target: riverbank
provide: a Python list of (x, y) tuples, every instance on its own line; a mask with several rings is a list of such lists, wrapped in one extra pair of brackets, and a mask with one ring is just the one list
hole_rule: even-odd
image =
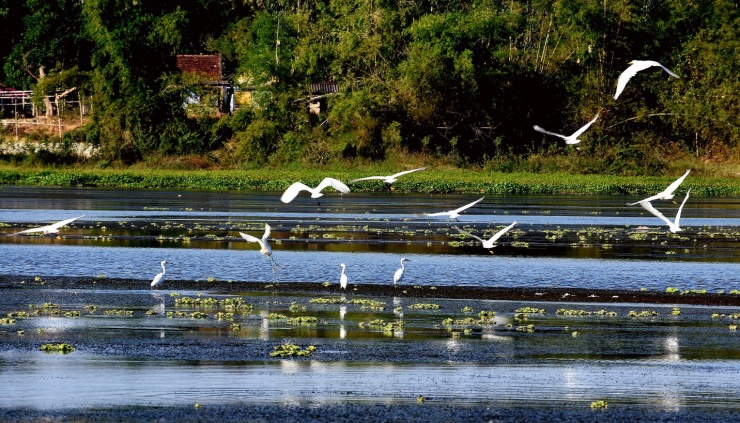
[[(205, 190), (243, 190), (282, 191), (295, 181), (301, 181), (309, 185), (317, 184), (327, 175), (344, 181), (369, 176), (386, 174), (383, 168), (343, 168), (339, 170), (305, 169), (213, 170), (190, 170), (132, 169), (24, 168), (0, 166), (0, 185), (19, 185), (134, 188), (155, 189), (159, 188)], [(379, 181), (365, 181), (349, 185), (353, 191), (368, 192), (391, 190), (395, 192), (413, 193), (545, 194), (638, 195), (659, 192), (680, 175), (656, 177), (555, 174), (504, 173), (481, 170), (474, 171), (463, 169), (429, 169), (402, 177), (391, 186)], [(707, 197), (740, 195), (740, 180), (736, 178), (699, 177), (694, 174), (685, 181), (681, 189), (691, 188), (693, 196)]]

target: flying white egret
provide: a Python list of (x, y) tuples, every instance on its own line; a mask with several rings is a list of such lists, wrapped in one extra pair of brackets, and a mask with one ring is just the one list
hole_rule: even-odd
[(644, 70), (650, 67), (657, 66), (661, 67), (664, 70), (670, 75), (676, 78), (680, 77), (658, 62), (647, 60), (634, 60), (630, 62), (630, 66), (621, 73), (618, 79), (616, 91), (614, 98), (616, 100), (626, 86), (627, 82), (640, 71)]
[(312, 188), (300, 182), (296, 182), (287, 188), (281, 197), (281, 201), (285, 203), (289, 203), (302, 191), (309, 191), (311, 194), (311, 198), (318, 198), (322, 196), (321, 190), (330, 186), (343, 193), (349, 193), (350, 191), (349, 187), (337, 179), (327, 177), (323, 179), (319, 185), (315, 188)]
[(482, 244), (483, 248), (489, 249), (493, 248), (497, 246), (495, 243), (498, 239), (516, 225), (517, 223), (515, 220), (513, 223), (497, 232), (489, 239), (485, 240), (475, 235), (471, 234), (456, 227), (458, 231), (472, 238), (479, 240)]
[(386, 176), (373, 176), (356, 179), (350, 180), (349, 183), (354, 183), (359, 181), (372, 180), (381, 180), (386, 183), (391, 184), (397, 180), (400, 176), (414, 172), (415, 172), (427, 169), (425, 167), (404, 171), (392, 175)]
[(156, 275), (153, 279), (151, 283), (152, 288), (156, 287), (160, 285), (164, 282), (166, 270), (165, 269), (165, 263), (172, 263), (162, 260), (164, 261), (161, 261), (162, 272)]
[(267, 242), (267, 240), (271, 233), (271, 228), (269, 224), (265, 224), (265, 231), (261, 239), (255, 237), (251, 235), (239, 232), (242, 238), (249, 242), (255, 242), (259, 244), (261, 248), (260, 253), (266, 256), (270, 261), (273, 272), (275, 271), (275, 267), (279, 267), (272, 256), (272, 252), (271, 248)]
[(397, 269), (394, 275), (393, 279), (394, 285), (401, 283), (402, 280), (404, 276), (405, 266), (404, 261), (406, 261), (410, 262), (411, 261), (405, 258), (401, 258), (400, 262), (401, 266), (399, 269)]
[(53, 224), (41, 227), (29, 229), (14, 234), (12, 235), (17, 235), (27, 233), (31, 233), (42, 232), (44, 235), (49, 234), (55, 234), (59, 232), (59, 229), (80, 218), (85, 217), (82, 215), (77, 217), (69, 219), (64, 220)]
[(436, 216), (448, 216), (449, 219), (457, 219), (460, 215), (460, 213), (473, 206), (484, 199), (486, 197), (481, 197), (481, 198), (473, 202), (459, 208), (445, 212), (429, 213), (424, 214), (431, 217)]
[(650, 202), (654, 200), (669, 200), (674, 197), (673, 193), (681, 184), (688, 175), (691, 170), (687, 170), (684, 175), (679, 178), (668, 186), (665, 190), (655, 195), (634, 203), (626, 203), (630, 206), (638, 204), (644, 202)]
[(582, 141), (577, 138), (583, 133), (598, 119), (599, 115), (597, 114), (592, 120), (585, 125), (569, 136), (567, 136), (545, 130), (545, 129), (537, 125), (533, 125), (533, 129), (542, 133), (562, 138), (569, 145), (577, 144)]
[(339, 265), (342, 267), (342, 271), (340, 277), (340, 285), (341, 289), (345, 290), (347, 289), (348, 281), (347, 275), (345, 273), (346, 266), (343, 262)]
[(683, 230), (679, 227), (681, 213), (684, 205), (689, 197), (690, 189), (689, 189), (677, 212), (674, 223), (672, 222), (664, 216), (661, 212), (654, 208), (650, 202), (646, 200), (644, 200), (638, 203), (646, 210), (665, 222), (668, 225), (670, 232), (675, 233)]

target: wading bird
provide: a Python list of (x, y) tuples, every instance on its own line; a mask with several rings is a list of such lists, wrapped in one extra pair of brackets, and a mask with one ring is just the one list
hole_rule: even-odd
[(409, 170), (397, 173), (392, 175), (386, 176), (374, 176), (355, 179), (349, 181), (350, 183), (354, 183), (359, 181), (372, 180), (381, 180), (386, 183), (391, 184), (397, 180), (400, 176), (414, 172), (423, 170), (427, 167), (417, 168), (418, 169)]
[(346, 276), (345, 271), (346, 267), (344, 263), (341, 263), (340, 266), (342, 267), (342, 271), (340, 277), (340, 288), (344, 290), (348, 289), (347, 288), (348, 282), (347, 274)]
[(322, 196), (321, 190), (330, 186), (343, 193), (349, 193), (350, 191), (349, 187), (337, 179), (327, 177), (323, 179), (319, 185), (316, 188), (312, 188), (300, 182), (297, 182), (289, 186), (285, 191), (281, 197), (281, 201), (284, 203), (289, 203), (302, 191), (309, 191), (311, 194), (311, 198), (318, 198)]
[(268, 245), (267, 240), (271, 233), (271, 228), (269, 224), (265, 224), (265, 231), (261, 239), (255, 237), (245, 233), (239, 232), (242, 238), (249, 242), (255, 242), (259, 244), (261, 248), (260, 253), (266, 256), (270, 261), (273, 272), (275, 271), (275, 267), (279, 267), (272, 256), (272, 251), (270, 246)]
[(164, 282), (166, 270), (165, 269), (165, 263), (167, 263), (172, 264), (169, 262), (165, 261), (161, 261), (162, 272), (156, 275), (153, 279), (151, 283), (152, 288), (156, 287), (160, 285)]
[(29, 229), (14, 234), (12, 235), (17, 235), (27, 233), (31, 233), (42, 232), (44, 235), (49, 234), (55, 234), (59, 232), (59, 229), (80, 218), (85, 217), (82, 215), (77, 217), (69, 219), (64, 220), (53, 224), (41, 227)]
[(632, 60), (628, 68), (621, 73), (618, 79), (616, 91), (614, 98), (616, 100), (626, 86), (628, 81), (640, 71), (644, 70), (650, 67), (657, 66), (661, 67), (664, 70), (670, 75), (676, 78), (680, 77), (661, 64), (655, 61), (645, 60)]
[(577, 144), (582, 141), (577, 138), (584, 132), (598, 119), (599, 115), (597, 114), (595, 118), (569, 136), (565, 136), (560, 134), (548, 131), (538, 125), (534, 125), (533, 129), (537, 131), (545, 134), (554, 136), (562, 138), (569, 145)]
[(675, 233), (683, 230), (679, 227), (681, 213), (684, 205), (689, 197), (690, 189), (689, 189), (677, 212), (674, 223), (672, 222), (664, 216), (661, 212), (654, 208), (650, 202), (646, 200), (644, 200), (638, 203), (646, 210), (665, 222), (668, 225), (670, 232)]
[(401, 258), (400, 262), (401, 266), (399, 269), (397, 269), (394, 275), (393, 279), (394, 285), (401, 283), (402, 280), (404, 276), (405, 266), (404, 261), (406, 261), (410, 262), (411, 261), (405, 258)]
[(452, 210), (444, 212), (432, 213), (426, 213), (425, 215), (430, 217), (439, 216), (448, 216), (449, 219), (457, 219), (460, 215), (460, 213), (473, 206), (484, 199), (486, 197), (481, 197), (481, 198), (473, 202), (459, 208)]
[(490, 239), (486, 240), (467, 232), (462, 230), (459, 228), (455, 227), (458, 231), (472, 238), (479, 240), (482, 244), (483, 248), (489, 249), (493, 248), (497, 246), (495, 243), (498, 239), (516, 225), (516, 221), (511, 224), (495, 233)]
[(643, 202), (650, 202), (654, 200), (671, 200), (674, 196), (674, 192), (681, 184), (688, 175), (691, 170), (687, 170), (684, 175), (679, 178), (668, 186), (665, 190), (655, 195), (634, 203), (626, 203), (630, 206), (642, 203)]

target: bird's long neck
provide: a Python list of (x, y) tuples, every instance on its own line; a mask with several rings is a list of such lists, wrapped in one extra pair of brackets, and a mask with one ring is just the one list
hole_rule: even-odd
[(401, 267), (404, 271), (405, 269), (405, 265), (404, 260), (401, 260), (400, 265), (401, 263)]
[(162, 266), (163, 272), (161, 273), (165, 274), (166, 272), (165, 268), (164, 263), (161, 263), (161, 268)]

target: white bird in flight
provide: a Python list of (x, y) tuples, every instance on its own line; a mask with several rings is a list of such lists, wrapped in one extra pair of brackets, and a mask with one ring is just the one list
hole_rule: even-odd
[(516, 225), (516, 220), (513, 223), (495, 233), (490, 239), (486, 240), (474, 235), (464, 231), (456, 227), (456, 229), (462, 233), (480, 241), (482, 244), (483, 248), (489, 249), (493, 248), (497, 246), (495, 243), (498, 239)]
[(85, 217), (82, 215), (77, 217), (69, 219), (64, 220), (53, 224), (41, 227), (29, 229), (14, 234), (12, 235), (17, 235), (27, 233), (31, 233), (42, 232), (44, 235), (49, 234), (55, 234), (59, 232), (59, 229), (80, 218)]
[(670, 232), (675, 233), (683, 230), (679, 227), (681, 213), (684, 205), (689, 197), (690, 189), (689, 189), (685, 197), (678, 210), (674, 221), (672, 222), (664, 216), (661, 212), (654, 208), (650, 202), (646, 200), (640, 201), (639, 204), (646, 210), (665, 222), (668, 225)]
[(397, 180), (400, 176), (414, 172), (424, 170), (427, 168), (425, 167), (404, 171), (392, 175), (386, 176), (373, 176), (356, 179), (348, 181), (351, 183), (354, 183), (359, 181), (372, 180), (381, 180), (386, 183), (391, 184)]
[(272, 252), (271, 248), (268, 243), (267, 240), (271, 233), (271, 228), (269, 224), (265, 224), (265, 231), (261, 239), (255, 237), (251, 235), (239, 232), (242, 238), (249, 242), (255, 242), (259, 244), (261, 248), (260, 253), (266, 256), (270, 261), (273, 272), (275, 271), (275, 267), (280, 267), (275, 261), (272, 256)]
[(345, 273), (346, 264), (342, 263), (339, 265), (342, 267), (342, 271), (340, 277), (340, 285), (341, 289), (345, 290), (347, 289), (348, 281), (347, 275)]
[(592, 120), (585, 125), (569, 136), (567, 136), (545, 130), (545, 129), (537, 125), (533, 125), (533, 129), (537, 131), (545, 134), (559, 137), (565, 140), (566, 144), (570, 145), (577, 144), (582, 141), (577, 138), (584, 132), (598, 119), (599, 115), (597, 114)]
[(484, 199), (486, 197), (481, 197), (481, 198), (473, 202), (459, 208), (445, 212), (429, 213), (424, 214), (431, 217), (436, 216), (448, 216), (449, 219), (457, 219), (460, 215), (460, 213), (473, 206)]
[(394, 274), (393, 280), (394, 284), (395, 285), (402, 282), (402, 280), (404, 275), (405, 267), (404, 261), (406, 261), (411, 262), (411, 261), (405, 258), (401, 258), (400, 262), (401, 266), (399, 269), (398, 268)]
[(639, 72), (653, 66), (659, 66), (670, 75), (676, 78), (680, 77), (658, 62), (647, 60), (634, 60), (630, 62), (630, 66), (621, 73), (618, 79), (616, 92), (614, 96), (615, 101), (625, 88), (628, 81)]
[(153, 279), (151, 283), (152, 288), (156, 287), (160, 285), (164, 282), (166, 270), (165, 269), (165, 263), (170, 263), (166, 261), (161, 261), (162, 272), (157, 274)]
[(318, 198), (324, 195), (321, 192), (323, 189), (330, 186), (343, 193), (349, 193), (350, 191), (349, 187), (337, 179), (327, 177), (323, 179), (319, 185), (315, 188), (312, 188), (300, 182), (296, 182), (287, 188), (281, 197), (281, 201), (284, 203), (289, 203), (302, 191), (309, 191), (311, 194), (311, 198)]
[(644, 202), (650, 202), (654, 200), (669, 200), (674, 197), (673, 193), (681, 184), (688, 175), (691, 170), (687, 170), (684, 175), (679, 178), (668, 186), (665, 190), (653, 196), (649, 197), (637, 202), (631, 203), (627, 203), (628, 207), (634, 205)]

